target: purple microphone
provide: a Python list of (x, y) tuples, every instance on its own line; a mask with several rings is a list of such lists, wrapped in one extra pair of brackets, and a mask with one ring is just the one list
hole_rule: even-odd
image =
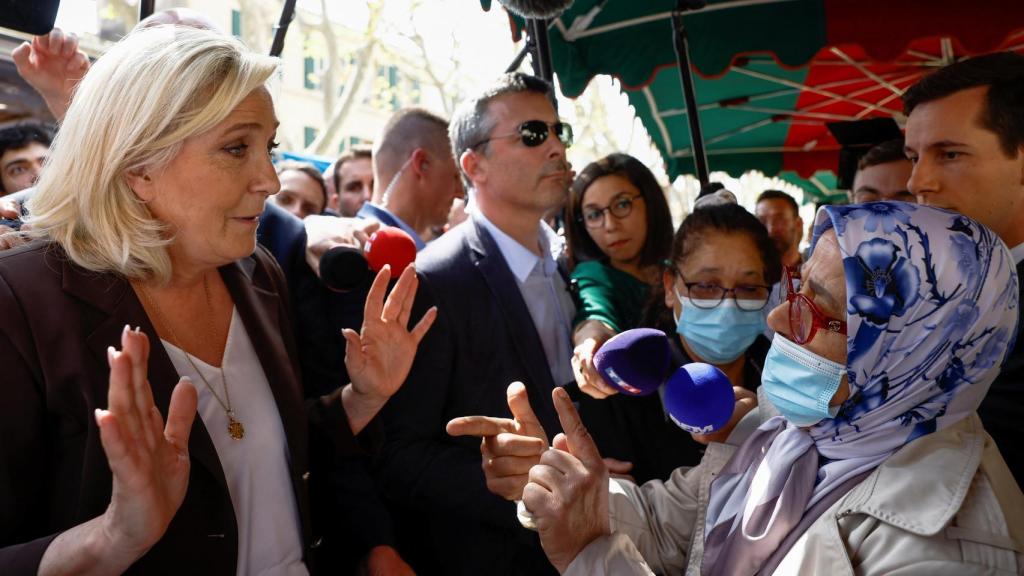
[(667, 336), (663, 331), (645, 328), (640, 328), (625, 331), (611, 338), (603, 344), (594, 357), (594, 366), (608, 385), (628, 395), (642, 396), (654, 393), (665, 380), (671, 368), (671, 353)]
[(697, 434), (706, 434), (722, 428), (732, 416), (736, 400), (731, 382), (723, 372), (713, 365), (702, 363), (691, 363), (678, 368), (667, 381), (663, 399), (664, 406), (673, 422), (686, 431)]

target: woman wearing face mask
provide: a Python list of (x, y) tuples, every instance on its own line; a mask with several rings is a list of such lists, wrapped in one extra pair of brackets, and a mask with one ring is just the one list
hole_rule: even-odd
[[(775, 280), (770, 271), (779, 270), (778, 258), (764, 228), (754, 216), (734, 203), (701, 207), (685, 219), (672, 240), (669, 261), (674, 264), (661, 274), (664, 297), (656, 295), (643, 320), (627, 327), (650, 326), (678, 333), (672, 364), (677, 366), (693, 362), (705, 362), (717, 365), (729, 376), (740, 397), (753, 397), (741, 389), (755, 390), (760, 380), (760, 369), (769, 341), (760, 336), (764, 328), (763, 312), (770, 286)], [(589, 344), (585, 341), (575, 350), (584, 378), (577, 378), (581, 391), (597, 398), (608, 398), (598, 403), (586, 397), (579, 400), (580, 413), (603, 455), (633, 463), (631, 473), (638, 482), (666, 478), (678, 466), (695, 464), (700, 458), (701, 446), (686, 432), (680, 429), (667, 418), (659, 395), (644, 397), (607, 397), (615, 392), (592, 369), (588, 357), (579, 353)], [(581, 283), (580, 299), (585, 305), (587, 285)], [(582, 201), (585, 208), (590, 197), (589, 191)], [(587, 306), (580, 305), (581, 312), (587, 312)], [(586, 331), (577, 330), (577, 338)]]
[(777, 332), (765, 364), (762, 387), (770, 401), (754, 412), (763, 422), (737, 445), (712, 443), (698, 467), (677, 470), (667, 482), (654, 481), (642, 486), (611, 479), (563, 391), (553, 393), (567, 438), (560, 437), (531, 470), (522, 494), (525, 508), (533, 514), (548, 559), (564, 574), (625, 574), (680, 573), (709, 575), (794, 574), (1017, 574), (1024, 570), (1024, 497), (975, 411), (1000, 369), (1016, 330), (1017, 282), (1010, 253), (991, 231), (956, 213), (900, 203), (822, 208), (816, 220), (812, 257), (803, 267), (801, 282), (791, 279), (787, 301), (769, 314), (769, 325)]

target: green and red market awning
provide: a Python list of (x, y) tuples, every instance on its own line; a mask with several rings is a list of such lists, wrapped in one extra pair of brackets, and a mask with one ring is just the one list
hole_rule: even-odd
[[(1010, 0), (709, 0), (705, 8), (683, 13), (704, 144), (711, 171), (724, 171), (736, 176), (753, 169), (795, 182), (817, 199), (833, 195), (839, 147), (825, 123), (888, 116), (903, 120), (900, 96), (906, 88), (931, 71), (965, 56), (1000, 50), (1024, 51), (1024, 0)], [(673, 40), (672, 16), (678, 0), (579, 0), (548, 25), (552, 63), (563, 94), (578, 97), (596, 74), (607, 74), (618, 78), (636, 111), (663, 156), (669, 177), (694, 172), (692, 144)], [(515, 36), (522, 31), (522, 21), (512, 19)]]

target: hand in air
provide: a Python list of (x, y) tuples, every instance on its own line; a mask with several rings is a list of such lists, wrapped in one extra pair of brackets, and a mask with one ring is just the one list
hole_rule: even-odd
[(185, 497), (190, 469), (188, 441), (197, 405), (197, 392), (190, 382), (183, 378), (173, 390), (166, 424), (155, 405), (147, 375), (149, 344), (147, 335), (129, 330), (127, 325), (122, 334), (121, 351), (108, 348), (110, 371), (107, 410), (97, 409), (95, 415), (102, 443), (113, 477), (111, 501), (102, 518), (103, 532), (110, 540), (111, 547), (127, 556), (139, 557), (162, 537)]
[(73, 34), (65, 34), (59, 28), (55, 28), (45, 36), (35, 36), (31, 42), (24, 42), (13, 50), (11, 55), (18, 72), (44, 99), (57, 119), (61, 120), (69, 107), (74, 88), (90, 67), (88, 57), (78, 47), (78, 38)]
[(360, 333), (350, 329), (342, 331), (346, 341), (345, 364), (355, 392), (381, 405), (396, 392), (404, 382), (412, 365), (419, 344), (437, 316), (437, 310), (434, 306), (426, 312), (412, 330), (407, 329), (418, 283), (415, 269), (412, 265), (405, 269), (385, 302), (385, 295), (391, 275), (390, 266), (385, 266), (377, 275), (369, 291), (364, 307), (364, 320)]
[(593, 540), (610, 532), (608, 493), (609, 485), (609, 472), (591, 436), (583, 424), (564, 389), (556, 388), (552, 396), (564, 433), (556, 436), (553, 448), (542, 455), (539, 464), (529, 471), (529, 480), (523, 491), (523, 502), (527, 511), (532, 515), (546, 556), (560, 572), (564, 572), (576, 556)]

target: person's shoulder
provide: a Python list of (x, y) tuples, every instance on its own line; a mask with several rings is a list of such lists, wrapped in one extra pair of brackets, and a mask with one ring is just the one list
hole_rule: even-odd
[(63, 251), (59, 249), (58, 245), (47, 239), (35, 239), (25, 244), (8, 249), (0, 251), (0, 275), (5, 276), (11, 273), (15, 273), (20, 276), (27, 276), (52, 275), (60, 272), (60, 262), (66, 258)]
[(585, 278), (598, 279), (607, 279), (609, 275), (609, 266), (598, 260), (587, 260), (576, 264), (571, 273), (571, 277), (577, 279)]
[(473, 223), (467, 221), (451, 229), (429, 244), (417, 254), (416, 263), (417, 271), (428, 276), (459, 273), (469, 261), (470, 247), (467, 236)]

